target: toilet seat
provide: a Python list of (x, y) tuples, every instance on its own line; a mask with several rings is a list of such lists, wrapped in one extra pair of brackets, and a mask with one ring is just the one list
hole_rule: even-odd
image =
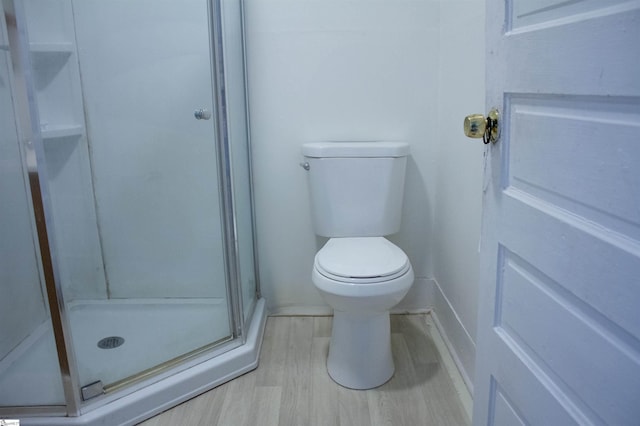
[(329, 279), (340, 282), (354, 284), (372, 284), (389, 281), (402, 276), (411, 268), (409, 260), (404, 252), (384, 237), (359, 237), (355, 238), (331, 238), (316, 255), (314, 266), (319, 273)]

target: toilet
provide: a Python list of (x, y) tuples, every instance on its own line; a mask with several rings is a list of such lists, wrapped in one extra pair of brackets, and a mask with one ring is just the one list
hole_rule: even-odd
[(333, 308), (334, 314), (327, 364), (328, 373), (335, 382), (345, 387), (355, 389), (369, 389), (382, 385), (393, 376), (394, 367), (391, 349), (389, 310), (403, 299), (414, 281), (414, 274), (408, 258), (402, 250), (384, 237), (397, 232), (400, 227), (406, 164), (410, 146), (403, 142), (317, 142), (304, 144), (302, 148), (308, 178), (313, 225), (316, 234), (330, 239), (316, 254), (312, 274), (312, 281), (326, 302)]

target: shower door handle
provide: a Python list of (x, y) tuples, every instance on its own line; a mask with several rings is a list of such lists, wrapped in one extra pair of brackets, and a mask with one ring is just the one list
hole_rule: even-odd
[(194, 111), (194, 115), (196, 119), (201, 120), (209, 120), (211, 117), (211, 113), (208, 109), (204, 108), (202, 108)]

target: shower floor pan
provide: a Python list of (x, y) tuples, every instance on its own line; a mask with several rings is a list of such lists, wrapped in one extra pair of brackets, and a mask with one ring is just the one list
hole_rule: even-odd
[[(201, 347), (231, 336), (226, 301), (222, 299), (186, 299), (174, 300), (147, 300), (75, 301), (69, 304), (70, 321), (81, 387), (99, 380), (105, 385), (124, 379)], [(0, 400), (3, 405), (51, 405), (64, 403), (57, 362), (52, 330), (50, 320), (40, 326), (15, 349), (0, 362)], [(116, 337), (105, 342), (109, 349), (99, 348), (98, 343), (103, 339)]]
[[(204, 299), (184, 300), (177, 301), (149, 300), (104, 301), (72, 303), (69, 308), (73, 341), (76, 349), (76, 358), (81, 385), (84, 386), (99, 380), (106, 385), (128, 377), (204, 346), (227, 338), (231, 335), (226, 301), (222, 299)], [(109, 349), (102, 349), (97, 344), (103, 339), (112, 337), (124, 339), (122, 345)]]

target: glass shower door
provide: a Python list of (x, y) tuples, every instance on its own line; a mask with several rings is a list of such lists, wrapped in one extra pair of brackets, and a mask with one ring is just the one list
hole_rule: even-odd
[(12, 88), (12, 65), (9, 52), (9, 44), (3, 5), (0, 1), (0, 130), (0, 221), (0, 406), (65, 405), (64, 397), (52, 327), (48, 312), (46, 293), (41, 277), (38, 247), (25, 160), (25, 147), (21, 142), (16, 122)]
[(83, 398), (88, 399), (188, 354), (232, 338), (224, 252), (214, 123), (205, 111), (197, 121), (193, 110), (213, 108), (208, 2), (204, 0), (173, 1), (143, 0), (28, 0), (24, 2), (40, 127), (45, 153), (59, 273)]

